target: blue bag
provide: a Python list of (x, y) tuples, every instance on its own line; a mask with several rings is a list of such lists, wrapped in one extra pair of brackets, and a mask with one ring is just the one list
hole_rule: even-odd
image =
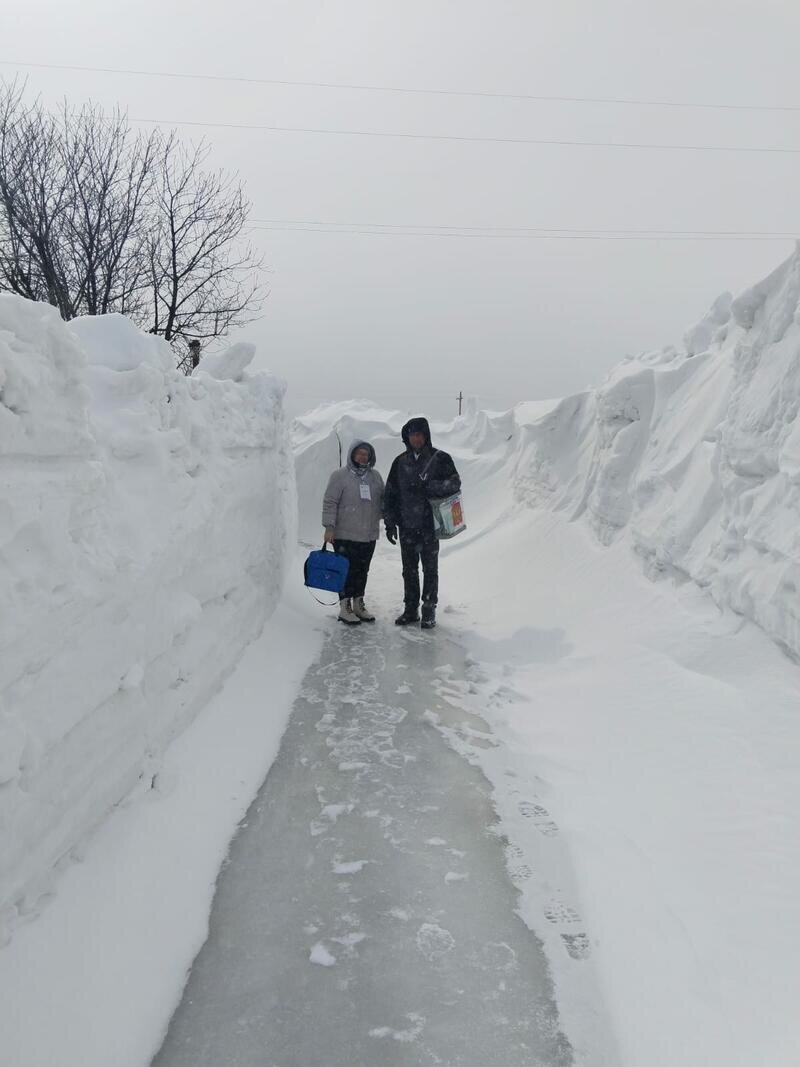
[(344, 588), (349, 568), (349, 559), (332, 551), (327, 551), (327, 545), (323, 545), (323, 550), (315, 550), (310, 553), (304, 565), (304, 571), (305, 585), (311, 588), (333, 592), (340, 594)]

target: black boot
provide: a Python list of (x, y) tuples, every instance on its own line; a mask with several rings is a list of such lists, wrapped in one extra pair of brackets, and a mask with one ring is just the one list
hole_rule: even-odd
[(428, 603), (423, 603), (422, 608), (422, 615), (421, 628), (426, 629), (433, 629), (436, 625), (436, 605)]
[(412, 604), (407, 603), (402, 614), (395, 619), (395, 624), (398, 625), (403, 626), (419, 622), (420, 617), (416, 606)]

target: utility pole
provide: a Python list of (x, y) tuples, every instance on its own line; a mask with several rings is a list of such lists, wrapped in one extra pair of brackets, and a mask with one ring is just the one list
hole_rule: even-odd
[(463, 392), (460, 390), (458, 397), (456, 398), (458, 402), (458, 415), (461, 416), (462, 412)]

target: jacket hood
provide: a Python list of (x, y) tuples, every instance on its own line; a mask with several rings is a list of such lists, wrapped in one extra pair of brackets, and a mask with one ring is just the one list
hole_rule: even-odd
[(409, 436), (411, 432), (421, 432), (425, 435), (428, 446), (432, 444), (428, 420), (424, 417), (414, 417), (407, 422), (402, 428), (401, 433), (402, 439), (406, 447), (410, 449)]
[(376, 454), (373, 445), (367, 441), (357, 440), (351, 446), (348, 452), (347, 466), (352, 470), (357, 471), (361, 469), (357, 467), (353, 460), (353, 453), (359, 448), (364, 448), (368, 451), (369, 455), (368, 465), (369, 469), (374, 468), (376, 461)]

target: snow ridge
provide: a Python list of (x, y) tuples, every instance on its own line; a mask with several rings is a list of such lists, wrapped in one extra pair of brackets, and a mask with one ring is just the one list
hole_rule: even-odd
[[(800, 570), (800, 250), (768, 277), (732, 301), (725, 293), (687, 337), (684, 353), (671, 348), (620, 363), (598, 390), (566, 402), (527, 432), (528, 439), (515, 460), (516, 492), (584, 516), (605, 544), (626, 532), (652, 578), (665, 574), (692, 580), (707, 590), (718, 604), (756, 622), (788, 653), (800, 657), (800, 608), (797, 595)], [(704, 350), (697, 350), (702, 337), (709, 338)], [(559, 440), (557, 455), (550, 442)]]
[(169, 347), (120, 316), (62, 322), (52, 307), (0, 294), (0, 786), (0, 943), (50, 886), (55, 866), (69, 859), (78, 842), (139, 784), (147, 788), (155, 776), (165, 746), (208, 701), (277, 603), (295, 523), (295, 481), (282, 410), (283, 384), (266, 374), (247, 374), (253, 348), (239, 344), (208, 363), (210, 371), (188, 379), (175, 372)]

